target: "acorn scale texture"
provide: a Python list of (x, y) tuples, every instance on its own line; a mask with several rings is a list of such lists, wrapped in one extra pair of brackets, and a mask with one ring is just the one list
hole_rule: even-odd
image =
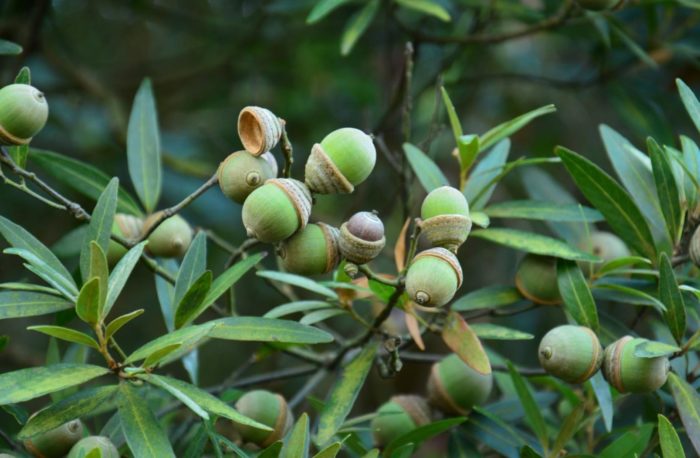
[(540, 343), (538, 351), (538, 356), (541, 366), (550, 374), (567, 382), (576, 384), (585, 382), (598, 371), (602, 363), (603, 357), (603, 349), (595, 333), (587, 327), (571, 325), (563, 325), (554, 328), (545, 334)]
[(282, 135), (284, 128), (283, 122), (273, 113), (269, 110), (265, 108), (254, 106), (248, 106), (241, 110), (238, 119), (238, 134), (245, 149), (250, 153), (257, 156), (269, 151), (276, 146)]
[(429, 249), (421, 252), (415, 256), (408, 269), (405, 283), (407, 292), (410, 298), (419, 305), (436, 307), (444, 305), (452, 299), (462, 283), (463, 277), (462, 269), (456, 256), (447, 249), (438, 247)]
[(49, 108), (44, 94), (33, 86), (24, 84), (11, 84), (0, 89), (0, 143), (8, 145), (26, 145), (43, 129), (48, 118)]
[(369, 212), (358, 212), (340, 227), (339, 245), (340, 251), (343, 257), (349, 261), (356, 264), (365, 264), (378, 256), (381, 252), (385, 245), (386, 241), (384, 233), (384, 226), (381, 220), (375, 213)]
[(429, 401), (433, 405), (447, 414), (458, 415), (467, 415), (475, 405), (483, 404), (489, 398), (493, 385), (493, 373), (482, 374), (471, 368), (455, 354), (450, 354), (432, 366), (428, 386)]
[(462, 192), (450, 186), (442, 186), (431, 191), (423, 201), (421, 209), (421, 226), (422, 232), (428, 239), (432, 245), (446, 248), (454, 252), (466, 241), (472, 226), (472, 222), (470, 218), (468, 201)]

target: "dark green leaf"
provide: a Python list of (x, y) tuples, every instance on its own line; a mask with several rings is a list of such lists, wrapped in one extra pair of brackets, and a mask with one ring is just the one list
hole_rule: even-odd
[(572, 317), (579, 325), (588, 327), (596, 332), (599, 327), (599, 323), (596, 305), (588, 284), (582, 272), (577, 263), (560, 259), (557, 262), (557, 279), (559, 291), (566, 309)]
[(175, 328), (178, 329), (190, 323), (199, 316), (204, 309), (202, 306), (205, 298), (211, 288), (212, 284), (213, 275), (211, 271), (206, 271), (192, 284), (179, 303), (176, 309), (175, 316)]
[(414, 10), (437, 18), (444, 22), (448, 22), (451, 20), (449, 12), (441, 5), (435, 1), (431, 0), (395, 0), (396, 3), (406, 8)]
[(651, 438), (654, 428), (654, 424), (644, 424), (637, 427), (633, 430), (625, 433), (620, 436), (613, 442), (603, 449), (599, 454), (599, 458), (615, 458), (640, 456), (647, 446)]
[(0, 55), (18, 55), (22, 53), (23, 49), (20, 45), (10, 41), (2, 39), (0, 39)]
[(310, 444), (309, 439), (309, 419), (307, 414), (303, 413), (297, 421), (286, 440), (280, 454), (280, 458), (288, 458), (307, 457), (309, 453), (309, 448)]
[(473, 369), (482, 374), (487, 374), (491, 373), (491, 367), (489, 359), (483, 348), (482, 344), (474, 331), (469, 326), (465, 320), (457, 313), (453, 311), (448, 314), (442, 330), (442, 338), (446, 345), (464, 361), (468, 365)]
[(89, 324), (94, 325), (98, 323), (99, 319), (99, 313), (100, 291), (102, 287), (99, 278), (96, 277), (85, 283), (80, 292), (76, 304), (76, 312), (79, 318)]
[(122, 315), (116, 318), (106, 326), (105, 335), (105, 339), (109, 340), (115, 333), (130, 321), (144, 313), (144, 309), (138, 309), (138, 310)]
[(144, 359), (150, 355), (162, 349), (178, 343), (185, 347), (192, 343), (199, 342), (209, 334), (214, 327), (213, 321), (200, 325), (194, 325), (171, 332), (149, 342), (145, 344), (131, 354), (124, 362), (131, 363)]
[(665, 319), (672, 334), (678, 343), (681, 343), (686, 329), (686, 313), (684, 301), (675, 276), (671, 262), (666, 253), (662, 253), (660, 260), (659, 273), (659, 300), (666, 306)]
[(352, 0), (321, 0), (316, 3), (306, 19), (306, 24), (313, 24), (319, 21), (338, 8), (350, 2)]
[(20, 70), (15, 78), (15, 83), (20, 84), (31, 84), (31, 72), (29, 67), (25, 66), (20, 69)]
[(206, 269), (207, 250), (206, 239), (206, 235), (203, 231), (198, 233), (192, 242), (184, 258), (177, 275), (173, 299), (173, 304), (177, 306), (190, 288), (204, 273)]
[(179, 343), (174, 343), (158, 349), (151, 353), (147, 356), (142, 364), (143, 367), (148, 368), (153, 368), (157, 366), (160, 362), (180, 348), (183, 344)]
[(544, 449), (548, 449), (549, 440), (546, 425), (540, 408), (534, 399), (530, 388), (512, 363), (508, 362), (507, 364), (512, 381), (519, 399), (525, 411), (525, 415), (527, 422), (539, 440)]
[(0, 405), (26, 401), (60, 390), (86, 382), (109, 372), (107, 368), (84, 364), (56, 364), (47, 366), (24, 369), (0, 374)]
[(331, 342), (333, 338), (330, 334), (314, 327), (304, 325), (293, 321), (256, 317), (237, 317), (224, 318), (209, 322), (215, 325), (209, 334), (213, 338), (238, 341), (271, 342), (303, 344), (314, 344)]
[(423, 187), (428, 193), (439, 187), (449, 185), (449, 182), (437, 165), (428, 156), (415, 146), (409, 143), (403, 143), (403, 149), (410, 164), (416, 176)]
[(538, 117), (555, 112), (557, 108), (553, 105), (546, 105), (519, 116), (509, 121), (503, 123), (491, 129), (484, 134), (480, 136), (480, 145), (482, 152), (503, 139), (509, 137), (521, 129)]
[(560, 456), (560, 452), (565, 448), (567, 444), (573, 437), (579, 428), (581, 420), (585, 411), (582, 403), (577, 406), (574, 409), (565, 419), (554, 442), (550, 451), (550, 456), (557, 457), (555, 456)]
[(458, 311), (465, 311), (500, 307), (513, 304), (523, 299), (516, 287), (508, 286), (489, 286), (471, 292), (456, 300), (451, 306), (451, 310)]
[(572, 246), (563, 241), (539, 234), (512, 229), (500, 228), (490, 228), (471, 231), (471, 236), (481, 238), (515, 249), (537, 254), (557, 257), (563, 259), (588, 261), (597, 262), (599, 258)]
[(108, 316), (113, 306), (116, 302), (136, 264), (140, 259), (147, 242), (144, 241), (131, 248), (119, 261), (109, 276), (108, 283), (108, 289), (102, 316)]
[(123, 433), (130, 450), (135, 457), (144, 458), (159, 458), (176, 457), (166, 434), (154, 414), (149, 408), (147, 402), (129, 382), (122, 382), (120, 386), (120, 393), (119, 414)]
[(475, 323), (470, 326), (472, 330), (476, 335), (479, 338), (483, 340), (530, 340), (534, 338), (534, 335), (524, 332), (503, 326), (490, 323)]
[(342, 442), (335, 442), (317, 453), (312, 458), (335, 458), (341, 450), (342, 446)]
[(308, 278), (298, 275), (274, 271), (258, 271), (257, 275), (261, 277), (293, 285), (319, 294), (336, 300), (338, 297), (335, 291)]
[(119, 185), (119, 179), (113, 178), (98, 199), (91, 218), (80, 255), (80, 268), (83, 280), (86, 281), (90, 278), (91, 254), (91, 242), (95, 241), (104, 254), (107, 252), (111, 234), (117, 202), (117, 192)]
[(652, 138), (647, 138), (647, 145), (651, 161), (653, 174), (659, 200), (671, 241), (675, 243), (681, 235), (683, 214), (682, 215), (679, 191), (674, 175), (670, 159), (666, 153)]
[(685, 454), (677, 432), (670, 421), (663, 414), (658, 414), (658, 432), (663, 458), (685, 458)]
[(202, 309), (197, 315), (201, 314), (207, 308), (216, 302), (216, 301), (251, 269), (263, 259), (268, 254), (263, 252), (257, 253), (244, 259), (231, 267), (214, 280), (209, 291), (206, 296), (202, 304)]
[(417, 447), (427, 440), (440, 434), (464, 422), (467, 419), (464, 417), (455, 417), (433, 422), (419, 427), (411, 431), (396, 438), (387, 445), (384, 453), (388, 456), (390, 453), (407, 444), (413, 444)]
[(680, 415), (686, 434), (692, 443), (696, 453), (700, 455), (700, 396), (697, 391), (684, 380), (676, 374), (671, 372), (669, 375), (668, 383), (675, 402), (676, 407)]
[(16, 318), (43, 315), (73, 308), (73, 304), (60, 297), (51, 294), (29, 291), (2, 291), (0, 294), (0, 320), (10, 318)]
[(40, 325), (36, 326), (31, 326), (26, 329), (36, 331), (56, 338), (75, 343), (88, 346), (99, 350), (99, 346), (93, 338), (81, 332), (68, 328), (59, 326), (47, 325)]
[(598, 222), (603, 220), (603, 216), (596, 210), (578, 205), (572, 204), (568, 205), (552, 202), (546, 202), (530, 200), (518, 200), (514, 201), (509, 201), (493, 204), (483, 210), (491, 218), (519, 218), (548, 221), (567, 222)]
[(364, 33), (375, 17), (380, 5), (379, 0), (371, 0), (363, 6), (361, 10), (354, 15), (348, 20), (341, 38), (341, 54), (345, 56), (349, 54), (357, 41)]

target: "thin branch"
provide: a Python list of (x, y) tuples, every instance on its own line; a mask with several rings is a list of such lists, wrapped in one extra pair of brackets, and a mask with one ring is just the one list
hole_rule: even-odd
[(289, 140), (286, 128), (286, 122), (283, 126), (281, 140), (281, 149), (285, 159), (285, 163), (282, 174), (283, 178), (287, 178), (291, 177), (291, 173), (293, 162), (293, 147), (290, 140)]
[[(432, 364), (440, 361), (448, 355), (441, 354), (421, 353), (410, 352), (401, 352), (401, 360), (421, 363)], [(545, 370), (537, 368), (520, 368), (519, 366), (518, 371), (521, 375), (532, 376), (536, 376), (547, 375)], [(497, 371), (508, 371), (508, 368), (504, 365), (492, 364), (492, 370)]]

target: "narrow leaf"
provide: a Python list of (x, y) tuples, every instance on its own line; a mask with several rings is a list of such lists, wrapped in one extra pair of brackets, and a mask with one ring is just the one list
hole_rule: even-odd
[(557, 262), (557, 278), (558, 288), (565, 307), (576, 323), (591, 329), (597, 331), (599, 327), (599, 323), (596, 305), (588, 284), (580, 268), (577, 263), (560, 259)]
[(206, 241), (206, 234), (203, 232), (199, 232), (192, 242), (184, 258), (177, 275), (173, 300), (173, 304), (177, 306), (190, 288), (204, 273), (206, 269), (207, 250)]
[(409, 143), (404, 143), (403, 148), (407, 158), (416, 176), (427, 193), (439, 187), (449, 185), (449, 182), (440, 169), (428, 156), (415, 146)]
[(503, 139), (509, 137), (524, 127), (538, 117), (555, 112), (557, 108), (553, 105), (546, 105), (519, 116), (509, 121), (503, 123), (491, 129), (484, 134), (480, 136), (480, 140), (481, 150), (483, 151), (494, 145)]
[(211, 287), (213, 275), (211, 271), (206, 271), (193, 283), (185, 294), (180, 302), (177, 306), (175, 314), (175, 328), (178, 329), (193, 321), (204, 309), (202, 306), (203, 302)]
[(68, 364), (64, 363), (25, 369), (0, 374), (0, 405), (22, 402), (32, 399), (86, 382), (109, 372), (108, 368), (84, 364)]
[(578, 260), (596, 262), (600, 259), (563, 241), (546, 236), (514, 229), (498, 228), (490, 228), (488, 229), (479, 229), (471, 232), (470, 236), (481, 238), (512, 248), (535, 254), (551, 256), (571, 260)]
[(0, 294), (0, 319), (28, 317), (48, 314), (73, 308), (73, 304), (60, 297), (51, 294), (29, 291), (2, 291)]
[(22, 46), (8, 40), (0, 39), (0, 55), (17, 55), (21, 54), (23, 50)]
[(213, 338), (238, 341), (269, 342), (304, 344), (330, 343), (334, 339), (330, 334), (314, 327), (305, 325), (292, 321), (258, 317), (245, 317), (239, 316), (210, 321), (214, 326), (209, 335)]
[(442, 335), (443, 340), (451, 350), (455, 353), (468, 365), (473, 369), (482, 374), (487, 374), (491, 373), (491, 366), (488, 358), (478, 337), (463, 318), (457, 312), (450, 312), (443, 326)]
[(68, 328), (59, 326), (47, 325), (40, 325), (36, 326), (31, 326), (26, 329), (36, 331), (56, 338), (75, 343), (88, 346), (99, 350), (99, 346), (93, 338), (81, 332)]
[(227, 270), (214, 280), (202, 304), (202, 309), (197, 315), (201, 314), (207, 308), (213, 304), (227, 291), (251, 269), (261, 261), (267, 254), (263, 252), (248, 257), (234, 265)]
[(525, 411), (525, 416), (528, 423), (540, 442), (545, 451), (548, 448), (549, 442), (546, 425), (540, 408), (534, 399), (530, 388), (511, 362), (507, 362), (508, 369), (517, 394)]
[(700, 103), (691, 89), (680, 79), (676, 79), (676, 84), (683, 103), (691, 119), (700, 133)]
[(435, 1), (427, 0), (396, 0), (396, 3), (406, 8), (414, 10), (434, 17), (444, 22), (448, 22), (451, 20), (449, 12), (441, 5)]
[(379, 0), (371, 0), (365, 4), (360, 11), (350, 18), (341, 37), (341, 54), (345, 56), (349, 54), (357, 41), (365, 32), (375, 17), (380, 5)]
[(463, 311), (502, 307), (516, 303), (524, 299), (516, 288), (511, 286), (499, 286), (495, 285), (482, 288), (471, 292), (454, 301), (450, 310), (459, 311)]
[(658, 414), (658, 431), (661, 449), (663, 458), (684, 458), (685, 454), (677, 432), (670, 421), (663, 414)]
[(571, 204), (567, 205), (559, 203), (530, 200), (514, 200), (493, 204), (483, 210), (491, 218), (518, 218), (547, 221), (566, 222), (587, 222), (591, 223), (603, 220), (603, 217), (597, 210), (575, 204)]
[(95, 241), (102, 250), (103, 254), (107, 252), (112, 231), (113, 224), (117, 203), (117, 193), (119, 185), (119, 179), (113, 178), (98, 199), (92, 214), (80, 255), (80, 268), (83, 280), (86, 281), (90, 278), (91, 256), (91, 242)]
[(476, 323), (470, 326), (476, 336), (483, 340), (530, 340), (534, 338), (534, 335), (507, 327), (490, 323)]
[(309, 448), (310, 444), (309, 439), (309, 419), (308, 414), (303, 413), (297, 421), (286, 440), (279, 456), (281, 458), (288, 458), (307, 457), (309, 453)]
[(664, 315), (666, 321), (672, 334), (677, 342), (681, 344), (686, 328), (686, 313), (684, 301), (675, 276), (671, 262), (666, 253), (662, 253), (660, 260), (659, 273), (659, 299), (666, 307), (666, 311)]
[(184, 348), (190, 343), (199, 342), (209, 334), (215, 325), (212, 322), (201, 325), (194, 325), (171, 332), (153, 340), (145, 344), (131, 354), (125, 361), (125, 363), (131, 363), (142, 360), (155, 352), (179, 342)]
[(76, 304), (76, 313), (80, 319), (89, 324), (94, 325), (98, 323), (99, 319), (99, 311), (100, 291), (101, 287), (99, 278), (95, 277), (90, 280), (84, 285), (79, 294)]
[(352, 0), (319, 0), (314, 6), (306, 19), (306, 24), (313, 24), (319, 21), (338, 8), (350, 2)]
[(120, 386), (120, 392), (119, 415), (123, 433), (129, 448), (135, 457), (144, 458), (159, 458), (176, 457), (166, 434), (153, 413), (149, 408), (147, 402), (129, 382), (123, 382)]
[(336, 292), (331, 289), (303, 276), (283, 272), (271, 271), (258, 271), (257, 275), (261, 277), (293, 285), (316, 293), (336, 300), (338, 297)]
[(670, 372), (668, 382), (669, 386), (686, 433), (692, 444), (697, 454), (700, 454), (700, 396), (695, 389), (675, 373)]
[(651, 160), (653, 174), (659, 200), (671, 241), (675, 243), (679, 239), (682, 226), (682, 215), (679, 190), (675, 178), (670, 160), (667, 154), (652, 138), (647, 138), (647, 146)]
[(390, 453), (396, 451), (401, 447), (412, 443), (415, 447), (419, 447), (422, 443), (459, 425), (465, 421), (466, 417), (455, 417), (429, 423), (418, 427), (409, 432), (398, 437), (390, 442), (386, 447), (385, 454), (391, 457)]
[(102, 316), (108, 316), (112, 308), (116, 302), (133, 270), (140, 258), (147, 242), (144, 241), (131, 248), (119, 261), (109, 276), (108, 283), (108, 289)]
[(111, 322), (107, 326), (105, 332), (105, 338), (108, 340), (119, 330), (128, 323), (135, 318), (139, 316), (144, 313), (144, 309), (139, 309), (134, 311), (120, 316), (116, 318)]

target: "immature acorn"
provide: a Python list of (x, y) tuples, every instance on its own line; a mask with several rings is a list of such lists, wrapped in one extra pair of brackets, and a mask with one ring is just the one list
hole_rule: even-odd
[(418, 427), (428, 424), (431, 420), (431, 410), (426, 400), (422, 397), (414, 395), (395, 395), (378, 409), (376, 416), (372, 420), (370, 426), (372, 433), (375, 447), (384, 447), (395, 439), (414, 430)]
[(335, 268), (340, 260), (339, 243), (339, 230), (324, 223), (308, 224), (308, 225), (281, 244), (278, 254), (282, 260), (283, 267), (289, 272), (301, 275), (315, 275), (329, 272)]
[(99, 448), (102, 458), (119, 458), (120, 456), (118, 450), (108, 437), (102, 436), (89, 436), (82, 439), (73, 446), (66, 458), (84, 458), (92, 451)]
[[(191, 243), (193, 236), (193, 230), (184, 218), (177, 214), (165, 220), (149, 235), (146, 249), (155, 256), (166, 258), (171, 258), (183, 256), (187, 251)], [(157, 212), (149, 216), (144, 222), (143, 231), (144, 234), (149, 232), (151, 227), (159, 220), (161, 212)]]
[(10, 145), (27, 145), (37, 133), (43, 129), (48, 118), (48, 104), (42, 92), (32, 86), (24, 84), (11, 84), (0, 89), (0, 143)]
[(432, 245), (446, 248), (454, 252), (465, 242), (471, 229), (472, 222), (469, 216), (469, 206), (466, 198), (462, 192), (450, 186), (442, 186), (431, 191), (423, 201), (421, 209), (421, 229)]
[(474, 406), (484, 403), (488, 398), (491, 392), (493, 384), (493, 373), (482, 374), (470, 367), (455, 354), (451, 354), (433, 365), (428, 383), (429, 402), (447, 414), (458, 415), (467, 415)]
[(625, 336), (606, 347), (604, 354), (604, 359), (602, 368), (605, 379), (620, 393), (645, 393), (654, 391), (664, 385), (667, 379), (670, 365), (668, 357), (642, 358), (634, 354), (636, 347), (646, 341), (646, 339)]
[(541, 366), (550, 374), (567, 382), (575, 384), (583, 383), (595, 374), (599, 369), (603, 360), (603, 349), (595, 333), (587, 327), (570, 325), (564, 325), (553, 328), (545, 334), (539, 345), (538, 355)]
[(282, 135), (284, 128), (284, 123), (268, 109), (254, 106), (249, 106), (241, 110), (238, 119), (238, 134), (245, 149), (253, 155), (258, 156), (269, 151), (276, 146)]
[(274, 431), (267, 431), (254, 428), (250, 426), (234, 423), (235, 428), (244, 443), (251, 443), (264, 448), (284, 437), (293, 425), (293, 415), (284, 398), (278, 394), (263, 390), (255, 390), (246, 393), (236, 402), (235, 407), (240, 413), (249, 418), (270, 427)]
[(520, 293), (529, 300), (538, 304), (549, 305), (555, 305), (561, 303), (561, 297), (559, 292), (557, 279), (556, 258), (527, 253), (521, 261), (516, 272), (515, 279), (515, 284)]
[(259, 156), (255, 156), (246, 151), (238, 151), (228, 156), (220, 165), (217, 173), (219, 184), (223, 194), (230, 199), (240, 204), (256, 189), (262, 186), (268, 179), (275, 178), (277, 173), (276, 163), (274, 157), (271, 153), (267, 152)]
[(577, 0), (577, 3), (584, 9), (594, 11), (600, 11), (616, 9), (624, 3), (624, 0)]
[(384, 247), (386, 242), (383, 223), (376, 213), (363, 211), (355, 214), (346, 222), (342, 224), (340, 230), (339, 245), (340, 251), (343, 257), (352, 263), (360, 265), (369, 262), (379, 255)]
[[(131, 242), (138, 240), (143, 232), (144, 219), (131, 215), (120, 213), (115, 214), (112, 229), (112, 234), (117, 235)], [(114, 266), (128, 251), (126, 247), (111, 239), (108, 248), (107, 257), (109, 265)]]
[(689, 255), (691, 260), (696, 266), (700, 266), (700, 226), (698, 226), (693, 234), (689, 243), (689, 249), (688, 247)]
[(33, 455), (37, 457), (51, 458), (56, 457), (64, 457), (71, 449), (72, 446), (82, 438), (83, 428), (81, 421), (76, 419), (68, 422), (56, 428), (24, 441), (25, 448)]
[(456, 256), (450, 251), (444, 248), (438, 247), (423, 251), (416, 255), (409, 267), (405, 282), (406, 290), (410, 298), (419, 305), (439, 307), (449, 302), (462, 284), (463, 276), (462, 269)]
[(253, 237), (264, 243), (277, 243), (288, 238), (298, 231), (306, 227), (311, 211), (312, 201), (310, 192), (304, 184), (297, 180), (284, 178), (268, 180), (264, 185), (252, 192), (244, 202), (242, 210), (242, 220), (249, 236)]
[(584, 273), (588, 274), (597, 272), (604, 263), (620, 258), (630, 256), (630, 252), (626, 244), (616, 235), (610, 232), (604, 231), (595, 231), (579, 243), (579, 248), (592, 254), (602, 260), (602, 262), (594, 263), (579, 261), (579, 265)]
[(358, 129), (352, 128), (341, 128), (330, 133), (320, 143), (314, 145), (305, 167), (305, 181), (311, 191), (320, 194), (349, 193), (353, 192), (355, 186), (365, 181), (374, 168), (376, 161), (376, 151), (371, 137)]

